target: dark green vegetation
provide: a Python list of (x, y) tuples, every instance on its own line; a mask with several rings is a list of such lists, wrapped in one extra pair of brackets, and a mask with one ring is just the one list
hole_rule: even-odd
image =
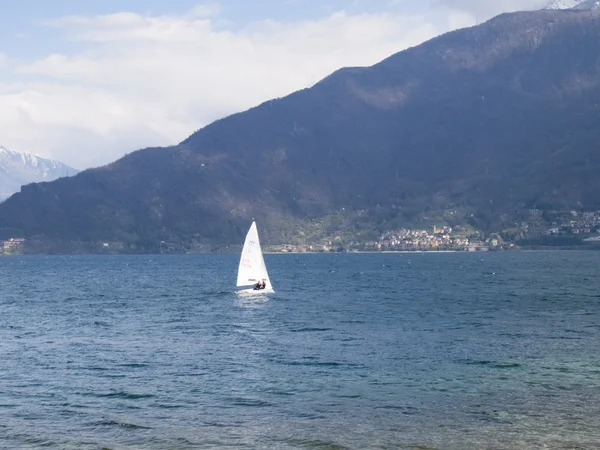
[(598, 208), (600, 204), (600, 14), (588, 11), (537, 11), (502, 15), (482, 25), (449, 33), (393, 56), (370, 68), (342, 68), (313, 87), (210, 124), (174, 147), (139, 150), (107, 166), (86, 171), (72, 178), (27, 186), (0, 206), (0, 238), (18, 235), (54, 243), (106, 241), (128, 243), (139, 249), (156, 249), (159, 241), (213, 245), (241, 243), (252, 216), (260, 220), (261, 234), (269, 243), (302, 241), (340, 234), (369, 237), (389, 227), (446, 217), (448, 222), (467, 224), (485, 232), (510, 229), (527, 208)]

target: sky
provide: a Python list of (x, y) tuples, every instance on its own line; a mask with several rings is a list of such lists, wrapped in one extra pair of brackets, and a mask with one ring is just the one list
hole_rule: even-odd
[(337, 69), (347, 66), (370, 66), (395, 53), (451, 30), (478, 24), (502, 12), (541, 8), (548, 0), (225, 0), (204, 3), (191, 0), (35, 0), (0, 0), (0, 145), (58, 160), (80, 169), (106, 164), (132, 151), (145, 147), (174, 145), (214, 120), (310, 86)]

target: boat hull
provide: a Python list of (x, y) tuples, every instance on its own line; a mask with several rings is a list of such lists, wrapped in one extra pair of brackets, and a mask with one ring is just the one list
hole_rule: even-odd
[(275, 291), (272, 289), (268, 289), (256, 290), (252, 288), (248, 289), (246, 289), (238, 290), (237, 293), (243, 295), (250, 295), (269, 294), (273, 294)]

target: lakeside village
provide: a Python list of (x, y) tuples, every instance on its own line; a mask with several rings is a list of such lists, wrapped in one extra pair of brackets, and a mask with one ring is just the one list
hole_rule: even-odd
[(5, 241), (0, 241), (0, 254), (10, 255), (13, 254), (22, 254), (24, 250), (25, 239), (19, 238), (11, 238)]
[[(318, 245), (274, 245), (265, 247), (267, 252), (280, 253), (291, 252), (295, 253), (314, 252), (372, 252), (429, 251), (488, 251), (492, 248), (498, 248), (503, 245), (502, 241), (496, 238), (491, 238), (484, 241), (471, 239), (447, 226), (439, 228), (435, 225), (431, 231), (419, 229), (404, 229), (389, 231), (380, 236), (378, 240), (364, 242), (352, 241), (342, 244), (338, 239), (330, 240)], [(511, 242), (510, 246), (515, 247)]]
[[(266, 245), (263, 251), (271, 253), (364, 252), (435, 251), (476, 251), (507, 250), (519, 248), (517, 243), (527, 239), (542, 239), (559, 241), (559, 238), (574, 238), (583, 244), (600, 244), (600, 211), (592, 212), (583, 212), (571, 211), (546, 213), (535, 208), (528, 211), (527, 219), (514, 227), (499, 233), (490, 233), (486, 238), (482, 238), (479, 232), (458, 226), (454, 228), (449, 226), (435, 227), (429, 230), (421, 229), (401, 229), (384, 232), (377, 240), (363, 242), (359, 241), (344, 242), (340, 237), (317, 244), (298, 244)], [(12, 238), (0, 242), (0, 255), (16, 255), (26, 253), (26, 240), (22, 238)], [(127, 247), (121, 242), (100, 242), (94, 251), (94, 243), (88, 248), (91, 253), (127, 253)], [(187, 251), (175, 245), (166, 253)], [(163, 247), (164, 241), (160, 247), (163, 254)]]
[(600, 211), (592, 212), (578, 212), (573, 210), (565, 212), (552, 212), (545, 215), (543, 211), (534, 208), (529, 210), (527, 219), (516, 226), (499, 233), (491, 233), (483, 240), (480, 233), (467, 231), (463, 226), (454, 228), (447, 226), (440, 227), (434, 226), (432, 231), (421, 229), (403, 229), (385, 232), (377, 240), (365, 242), (352, 241), (345, 243), (330, 240), (321, 245), (284, 245), (268, 246), (267, 251), (275, 253), (332, 252), (346, 251), (351, 252), (376, 252), (423, 251), (476, 251), (507, 250), (519, 248), (517, 242), (529, 239), (546, 239), (560, 238), (573, 237), (583, 244), (600, 244)]

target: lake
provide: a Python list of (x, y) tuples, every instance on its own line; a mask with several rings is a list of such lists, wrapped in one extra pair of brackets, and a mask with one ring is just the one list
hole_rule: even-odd
[(50, 256), (0, 257), (0, 448), (113, 449), (275, 448), (280, 449), (588, 449), (600, 448), (600, 252), (548, 252), (265, 255), (276, 294), (247, 298), (234, 293), (238, 255)]

